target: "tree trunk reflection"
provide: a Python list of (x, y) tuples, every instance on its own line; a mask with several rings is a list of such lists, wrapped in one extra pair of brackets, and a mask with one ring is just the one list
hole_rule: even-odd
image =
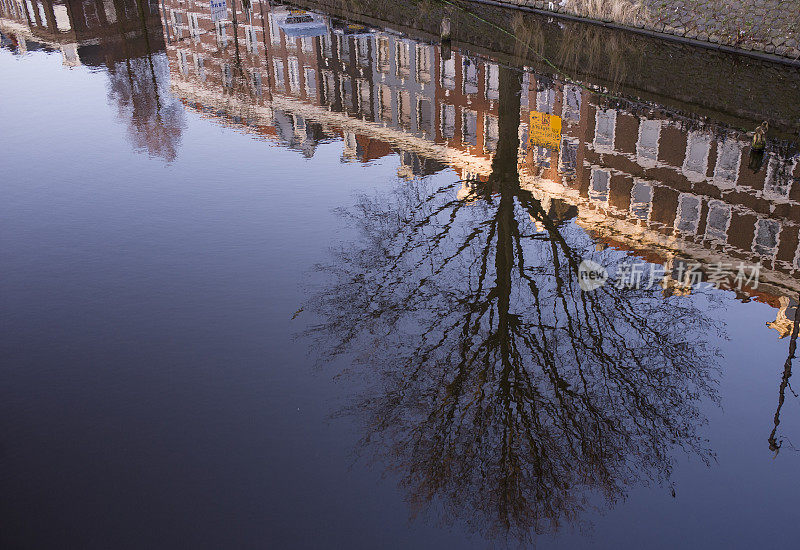
[[(620, 257), (611, 251), (598, 252), (584, 231), (554, 214), (569, 211), (555, 204), (548, 209), (520, 184), (518, 165), (521, 80), (517, 70), (500, 69), (499, 141), (488, 180), (459, 182), (434, 188), (426, 178), (402, 183), (391, 197), (361, 197), (353, 208), (339, 211), (359, 232), (360, 238), (334, 251), (332, 262), (318, 267), (327, 282), (305, 307), (322, 318), (308, 333), (325, 357), (351, 356), (358, 379), (372, 381), (367, 391), (342, 412), (366, 419), (365, 447), (378, 454), (399, 476), (415, 512), (432, 505), (445, 521), (462, 521), (484, 535), (527, 541), (533, 534), (553, 531), (566, 522), (582, 523), (582, 512), (594, 505), (614, 505), (634, 482), (668, 483), (676, 450), (682, 450), (708, 461), (713, 456), (697, 429), (705, 420), (698, 407), (701, 397), (715, 397), (716, 353), (708, 336), (715, 330), (710, 318), (688, 297), (663, 298), (659, 288), (627, 290), (609, 284), (589, 293), (579, 290), (578, 271), (582, 258), (591, 257), (610, 268)], [(469, 193), (456, 192), (463, 183)]]

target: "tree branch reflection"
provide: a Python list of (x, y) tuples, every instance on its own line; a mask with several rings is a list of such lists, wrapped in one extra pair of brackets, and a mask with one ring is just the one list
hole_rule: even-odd
[(613, 267), (613, 251), (598, 252), (583, 230), (558, 218), (569, 209), (559, 203), (547, 208), (520, 184), (517, 165), (520, 115), (520, 74), (504, 67), (500, 72), (499, 141), (488, 181), (466, 181), (435, 188), (425, 179), (401, 185), (391, 197), (360, 197), (354, 207), (340, 212), (358, 231), (359, 240), (335, 250), (331, 264), (319, 266), (328, 283), (305, 307), (319, 315), (322, 321), (308, 331), (326, 357), (353, 356), (354, 376), (374, 382), (369, 389), (342, 413), (363, 417), (367, 425), (363, 443), (399, 474), (414, 512), (433, 506), (446, 521), (460, 520), (485, 536), (527, 540), (535, 533), (553, 532), (566, 523), (581, 523), (582, 512), (601, 503), (608, 507), (621, 500), (632, 483), (668, 483), (677, 448), (708, 461), (713, 456), (697, 429), (706, 421), (699, 408), (700, 398), (715, 398), (716, 352), (707, 337), (718, 329), (689, 297), (663, 298), (659, 288), (630, 290), (609, 285), (584, 293), (577, 282), (580, 261), (590, 255)]

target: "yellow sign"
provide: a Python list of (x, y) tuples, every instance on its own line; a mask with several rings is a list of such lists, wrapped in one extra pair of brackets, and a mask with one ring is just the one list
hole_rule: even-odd
[(533, 146), (541, 146), (556, 149), (560, 148), (562, 121), (561, 117), (534, 111), (530, 111), (529, 144)]

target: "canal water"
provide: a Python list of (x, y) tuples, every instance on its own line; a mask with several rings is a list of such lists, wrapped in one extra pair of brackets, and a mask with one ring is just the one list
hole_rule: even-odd
[[(491, 21), (517, 36), (507, 44), (488, 28), (464, 38), (470, 14), (454, 14), (454, 42), (442, 45), (425, 25), (370, 13), (339, 14), (258, 2), (233, 4), (215, 22), (207, 3), (189, 1), (4, 1), (0, 7), (0, 261), (0, 500), (3, 548), (494, 548), (794, 548), (800, 535), (800, 401), (792, 384), (800, 266), (800, 157), (797, 150), (798, 70), (669, 44), (675, 63), (709, 63), (737, 78), (738, 96), (722, 97), (714, 78), (682, 77), (608, 53), (616, 47), (600, 30), (511, 14)], [(751, 150), (752, 131), (768, 119), (765, 152)], [(763, 95), (764, 74), (779, 84)]]

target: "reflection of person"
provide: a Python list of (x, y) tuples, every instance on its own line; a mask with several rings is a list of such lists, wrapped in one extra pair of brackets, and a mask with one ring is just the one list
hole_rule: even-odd
[(779, 335), (779, 338), (783, 338), (791, 334), (796, 316), (796, 312), (792, 320), (787, 317), (786, 313), (791, 304), (791, 301), (788, 296), (783, 296), (779, 298), (780, 307), (776, 315), (776, 319), (770, 322), (766, 322), (766, 326), (777, 331)]
[(309, 309), (320, 315), (323, 322), (309, 331), (329, 356), (355, 351), (360, 376), (374, 378), (375, 389), (348, 410), (367, 419), (365, 440), (399, 473), (414, 509), (435, 502), (446, 518), (462, 520), (484, 535), (528, 539), (532, 533), (556, 530), (563, 522), (577, 522), (595, 496), (610, 504), (624, 498), (627, 486), (638, 481), (668, 482), (674, 449), (683, 449), (706, 459), (711, 455), (695, 430), (704, 422), (697, 400), (714, 394), (714, 351), (707, 341), (713, 323), (687, 299), (663, 300), (659, 289), (631, 291), (606, 285), (589, 293), (581, 291), (578, 278), (579, 263), (594, 252), (594, 243), (575, 226), (560, 225), (530, 193), (520, 188), (517, 166), (521, 79), (512, 69), (500, 68), (499, 140), (489, 179), (431, 189), (425, 180), (405, 181), (394, 196), (377, 199), (363, 198), (344, 215), (361, 230), (363, 240), (339, 249), (332, 264), (323, 268), (330, 284), (310, 300)]

